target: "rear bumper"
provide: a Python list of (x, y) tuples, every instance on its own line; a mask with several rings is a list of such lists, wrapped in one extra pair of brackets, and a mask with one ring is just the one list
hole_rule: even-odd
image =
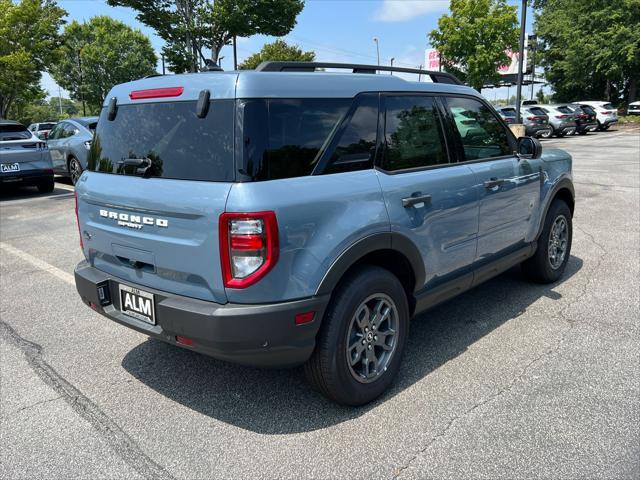
[(54, 178), (53, 169), (41, 169), (35, 170), (27, 170), (9, 173), (0, 173), (0, 184), (14, 184), (24, 186), (33, 186), (49, 181), (53, 181)]
[[(315, 338), (329, 299), (329, 295), (281, 303), (253, 305), (227, 304), (223, 305), (159, 291), (119, 280), (91, 266), (84, 260), (75, 269), (75, 280), (77, 289), (83, 301), (99, 313), (116, 322), (157, 339), (205, 354), (219, 359), (247, 365), (263, 367), (288, 367), (304, 363), (310, 356), (315, 346)], [(119, 282), (154, 294), (156, 325), (152, 325), (124, 314), (120, 311)], [(294, 319), (296, 314), (315, 311), (314, 321), (303, 325), (295, 325)], [(110, 294), (110, 303), (101, 305), (98, 295), (98, 286), (106, 286)], [(176, 342), (176, 335), (193, 340), (193, 345), (187, 346)]]
[(541, 135), (546, 132), (552, 132), (553, 128), (547, 124), (538, 124), (534, 125), (526, 125), (525, 127), (527, 136), (537, 137)]
[(597, 123), (582, 123), (577, 126), (577, 130), (578, 132), (582, 132), (586, 131), (588, 132), (592, 132), (596, 130), (598, 126)]

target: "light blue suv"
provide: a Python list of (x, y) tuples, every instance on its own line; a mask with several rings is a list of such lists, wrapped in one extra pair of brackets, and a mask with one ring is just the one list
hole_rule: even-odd
[[(249, 365), (279, 367), (304, 364), (309, 381), (322, 393), (342, 404), (362, 405), (387, 390), (399, 369), (412, 317), (520, 263), (532, 280), (552, 283), (561, 277), (570, 256), (574, 202), (570, 156), (562, 150), (542, 150), (535, 138), (516, 139), (492, 107), (476, 92), (445, 73), (419, 71), (433, 81), (414, 82), (375, 71), (392, 68), (345, 64), (268, 62), (255, 71), (203, 73), (152, 77), (114, 87), (105, 100), (85, 171), (75, 187), (81, 246), (86, 259), (75, 268), (76, 288), (86, 304), (108, 318), (160, 340), (222, 359)], [(317, 68), (350, 68), (348, 73), (331, 73)]]

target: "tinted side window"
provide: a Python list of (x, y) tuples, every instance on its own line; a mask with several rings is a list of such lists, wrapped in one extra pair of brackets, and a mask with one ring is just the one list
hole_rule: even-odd
[(379, 99), (378, 95), (364, 95), (358, 98), (356, 109), (348, 120), (348, 123), (341, 133), (324, 173), (338, 173), (368, 169), (373, 167), (373, 159), (376, 147), (378, 122), (378, 109)]
[(464, 153), (465, 161), (509, 155), (513, 152), (506, 129), (491, 110), (479, 101), (469, 98), (446, 97), (445, 100), (451, 113)]
[(310, 175), (320, 158), (325, 145), (339, 125), (352, 103), (352, 99), (259, 99), (238, 101), (238, 118), (236, 128), (236, 140), (242, 153), (240, 165), (240, 172), (251, 180), (271, 180)]
[(448, 163), (448, 158), (442, 135), (441, 126), (436, 105), (433, 98), (425, 96), (387, 96), (385, 100), (385, 149), (382, 164), (382, 168), (388, 171), (392, 171), (422, 167)]

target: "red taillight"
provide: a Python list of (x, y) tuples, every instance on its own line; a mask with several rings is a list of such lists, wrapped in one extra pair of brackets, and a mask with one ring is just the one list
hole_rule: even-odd
[(81, 250), (84, 250), (83, 243), (82, 235), (81, 232), (79, 219), (78, 212), (78, 199), (77, 192), (74, 192), (75, 202), (75, 210), (76, 220), (78, 228), (79, 237)]
[(171, 87), (167, 88), (159, 88), (140, 90), (130, 92), (129, 95), (130, 99), (133, 100), (154, 98), (169, 97), (175, 97), (179, 96), (183, 93), (184, 89), (183, 87)]
[(245, 288), (255, 283), (265, 276), (273, 267), (277, 261), (279, 254), (278, 227), (275, 213), (271, 210), (266, 212), (244, 213), (224, 213), (220, 216), (219, 225), (220, 254), (223, 278), (225, 287), (230, 288)]
[(610, 111), (604, 111), (601, 113), (607, 115), (613, 113)]
[(561, 119), (565, 119), (569, 117), (569, 115), (556, 115), (556, 118)]

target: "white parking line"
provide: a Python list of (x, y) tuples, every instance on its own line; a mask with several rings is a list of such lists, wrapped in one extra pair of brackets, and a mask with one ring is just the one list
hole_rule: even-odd
[(69, 185), (63, 184), (56, 182), (55, 184), (56, 188), (73, 192), (75, 191), (74, 187)]
[(71, 285), (75, 285), (75, 281), (73, 275), (58, 268), (28, 253), (16, 248), (11, 245), (4, 242), (0, 242), (0, 249), (14, 255), (36, 267), (51, 274), (65, 282)]

